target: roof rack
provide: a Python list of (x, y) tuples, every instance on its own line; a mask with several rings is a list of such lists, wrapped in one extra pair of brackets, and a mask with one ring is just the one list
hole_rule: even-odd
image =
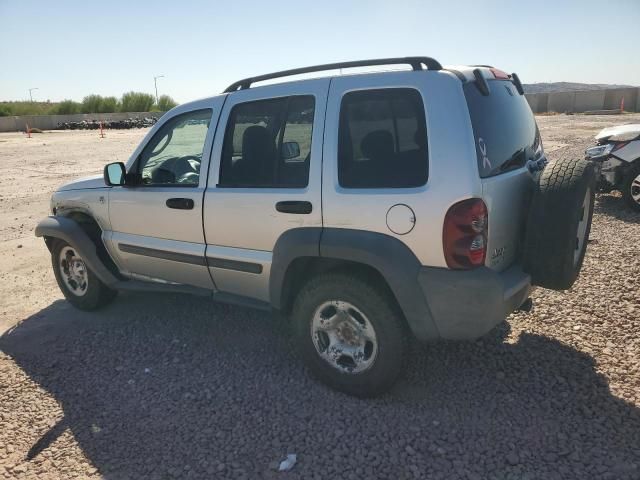
[(390, 58), (363, 60), (326, 64), (287, 70), (247, 78), (237, 81), (225, 89), (224, 93), (250, 88), (251, 84), (261, 81), (289, 76), (315, 72), (348, 68), (383, 65), (406, 64), (410, 65), (414, 71), (422, 70), (422, 65), (426, 66), (428, 70), (441, 70), (442, 66), (438, 61), (430, 57), (401, 57), (397, 58)]

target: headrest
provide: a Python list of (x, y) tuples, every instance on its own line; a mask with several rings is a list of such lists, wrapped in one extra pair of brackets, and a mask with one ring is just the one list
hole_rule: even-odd
[(243, 157), (248, 151), (252, 152), (256, 150), (262, 150), (267, 148), (269, 143), (269, 135), (267, 130), (265, 127), (257, 125), (252, 125), (243, 132), (242, 147)]
[(377, 130), (369, 133), (361, 140), (361, 150), (364, 156), (370, 159), (383, 159), (392, 156), (394, 153), (394, 142), (392, 134), (386, 130)]

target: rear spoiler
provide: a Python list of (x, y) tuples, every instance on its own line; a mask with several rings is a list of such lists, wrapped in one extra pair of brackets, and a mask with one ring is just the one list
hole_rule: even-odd
[[(520, 95), (524, 95), (524, 90), (521, 82), (516, 72), (509, 75), (502, 71), (493, 67), (486, 65), (477, 65), (477, 67), (484, 67), (490, 69), (496, 79), (503, 79), (511, 81)], [(487, 96), (490, 94), (490, 88), (487, 80), (480, 69), (481, 68), (476, 68), (472, 71), (475, 79), (474, 82), (482, 95)]]

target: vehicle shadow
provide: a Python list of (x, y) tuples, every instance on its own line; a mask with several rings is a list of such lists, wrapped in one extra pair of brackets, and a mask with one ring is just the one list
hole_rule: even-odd
[[(374, 400), (355, 399), (330, 390), (309, 377), (294, 353), (290, 338), (275, 329), (269, 315), (241, 308), (215, 304), (206, 299), (175, 295), (128, 294), (101, 312), (91, 314), (76, 311), (61, 300), (24, 320), (0, 337), (0, 350), (11, 357), (30, 378), (53, 396), (64, 412), (62, 420), (41, 432), (41, 437), (23, 453), (28, 463), (43, 455), (67, 428), (98, 471), (110, 478), (348, 478), (351, 473), (362, 478), (538, 478), (639, 478), (640, 410), (611, 394), (605, 378), (596, 372), (593, 358), (551, 338), (523, 332), (512, 344), (504, 341), (509, 331), (506, 323), (478, 342), (414, 345), (408, 372), (391, 393)], [(298, 453), (298, 465), (285, 475), (269, 467), (289, 452)]]
[(596, 196), (597, 200), (594, 206), (594, 213), (600, 214), (618, 219), (628, 223), (640, 223), (640, 213), (632, 210), (626, 204), (621, 195), (613, 193), (613, 194), (600, 193)]

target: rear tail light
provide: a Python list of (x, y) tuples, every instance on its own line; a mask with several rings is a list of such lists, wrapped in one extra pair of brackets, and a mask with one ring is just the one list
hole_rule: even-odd
[(474, 198), (459, 202), (450, 207), (445, 217), (443, 231), (443, 243), (445, 259), (449, 269), (471, 269), (484, 265), (486, 256), (488, 237), (488, 217), (486, 205), (481, 199)]

